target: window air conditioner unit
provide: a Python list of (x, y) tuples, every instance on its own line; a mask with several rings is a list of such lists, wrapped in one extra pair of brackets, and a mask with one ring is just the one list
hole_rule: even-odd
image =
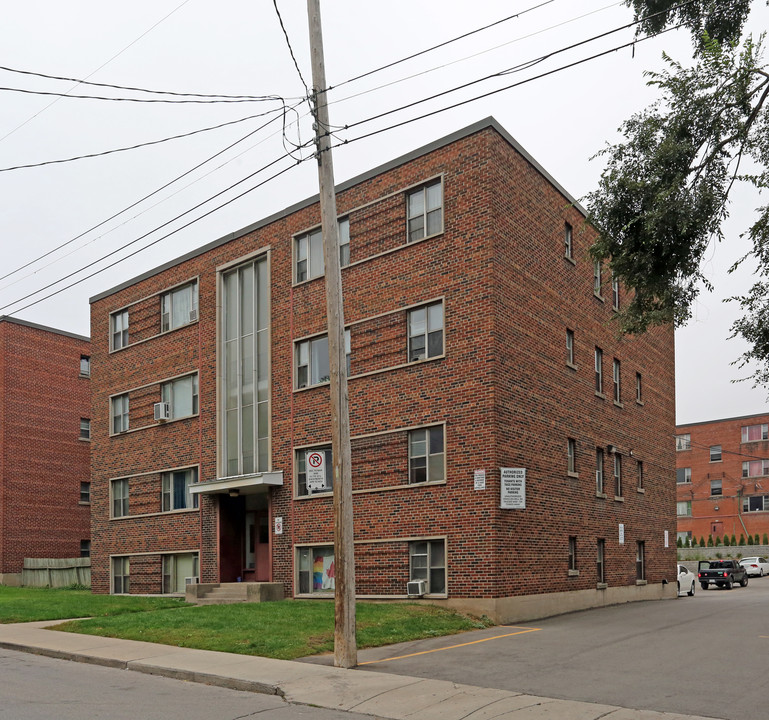
[(409, 581), (407, 584), (407, 594), (410, 596), (423, 596), (426, 592), (426, 580), (417, 580), (415, 581)]
[(167, 402), (154, 403), (154, 417), (155, 421), (165, 421), (170, 419), (170, 404)]
[(193, 576), (189, 577), (185, 577), (185, 586), (189, 585), (198, 584), (199, 582), (199, 577), (197, 576)]
[(190, 323), (195, 322), (198, 320), (198, 310), (196, 309), (191, 309), (189, 313), (189, 321)]

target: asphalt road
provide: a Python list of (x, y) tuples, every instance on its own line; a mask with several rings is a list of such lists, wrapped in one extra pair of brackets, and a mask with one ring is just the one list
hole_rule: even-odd
[(751, 578), (747, 588), (701, 590), (697, 585), (695, 597), (682, 596), (674, 600), (644, 602), (580, 612), (513, 627), (503, 627), (358, 652), (361, 669), (445, 680), (557, 698), (609, 704), (630, 708), (682, 713), (734, 720), (768, 717), (769, 706), (769, 577)]
[(371, 720), (370, 716), (290, 704), (278, 697), (239, 691), (64, 660), (0, 649), (0, 718), (11, 720), (182, 720), (231, 720), (262, 717), (272, 720)]

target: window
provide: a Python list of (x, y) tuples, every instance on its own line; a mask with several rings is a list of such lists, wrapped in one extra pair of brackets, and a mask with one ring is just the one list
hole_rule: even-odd
[(676, 435), (676, 451), (680, 451), (689, 450), (691, 447), (690, 434), (682, 434), (680, 435)]
[(198, 495), (189, 493), (192, 485), (197, 482), (197, 468), (167, 472), (162, 473), (161, 479), (162, 493), (162, 499), (161, 508), (163, 512), (185, 509), (193, 509), (198, 507)]
[(621, 404), (621, 364), (619, 360), (615, 358), (613, 362), (613, 384), (614, 402), (617, 404)]
[(324, 336), (301, 342), (296, 344), (297, 384), (297, 388), (302, 388), (328, 382), (330, 378), (329, 361), (328, 336)]
[(692, 537), (692, 531), (677, 531), (677, 541), (680, 540), (685, 543), (687, 540), (691, 541)]
[(112, 430), (113, 434), (125, 432), (129, 429), (129, 394), (116, 396), (111, 399), (112, 411)]
[(769, 424), (757, 424), (759, 425), (745, 426), (741, 427), (741, 442), (744, 443), (769, 439)]
[[(333, 484), (332, 451), (331, 447), (316, 448), (299, 450), (296, 453), (297, 481), (297, 495), (302, 496), (332, 492), (333, 490)], [(307, 488), (307, 455), (313, 452), (320, 452), (324, 454), (324, 460), (326, 488), (321, 490), (313, 490)]]
[(436, 482), (445, 480), (444, 447), (444, 440), (443, 425), (429, 428), (409, 431), (409, 483)]
[(605, 540), (598, 538), (597, 543), (596, 568), (597, 572), (597, 582), (601, 584), (605, 583)]
[(111, 350), (117, 350), (128, 345), (129, 341), (129, 312), (127, 310), (115, 313), (110, 316), (111, 332)]
[(615, 497), (623, 497), (622, 486), (621, 457), (619, 454), (615, 454), (613, 463), (614, 473)]
[(567, 365), (574, 366), (575, 364), (574, 357), (574, 331), (567, 329), (566, 332), (566, 359)]
[(753, 477), (769, 475), (769, 460), (763, 459), (764, 460), (743, 461), (742, 466), (742, 477)]
[(86, 558), (90, 557), (91, 549), (91, 541), (87, 539), (80, 541), (80, 557)]
[(618, 310), (620, 305), (619, 280), (612, 274), (611, 288), (612, 286), (612, 305), (613, 309)]
[(270, 304), (270, 288), (267, 259), (263, 257), (222, 274), (222, 306), (220, 335), (222, 339), (222, 360), (221, 401), (223, 459), (219, 472), (227, 476), (233, 476), (266, 471), (270, 465), (270, 353), (269, 342)]
[(691, 516), (692, 512), (692, 501), (690, 500), (688, 501), (681, 501), (677, 502), (677, 516)]
[(568, 569), (571, 571), (577, 571), (577, 538), (571, 535), (568, 540)]
[(722, 482), (721, 478), (716, 480), (711, 480), (710, 485), (710, 496), (718, 496), (722, 495)]
[(129, 516), (129, 483), (128, 479), (112, 480), (112, 515), (114, 518), (121, 517)]
[(335, 588), (334, 555), (333, 546), (324, 546), (322, 547), (303, 547), (298, 549), (298, 594), (333, 592)]
[(193, 282), (161, 295), (161, 332), (172, 330), (197, 321), (198, 317), (198, 282)]
[(161, 397), (162, 401), (169, 404), (172, 419), (187, 417), (198, 414), (198, 375), (194, 374), (161, 384)]
[(594, 294), (599, 297), (601, 297), (602, 277), (602, 267), (600, 261), (596, 260), (594, 263)]
[(407, 197), (408, 213), (408, 242), (413, 242), (432, 235), (442, 232), (443, 228), (442, 197), (442, 183), (440, 179), (409, 193)]
[(638, 541), (636, 544), (637, 547), (636, 552), (636, 574), (637, 580), (645, 580), (645, 541)]
[(444, 322), (442, 301), (413, 310), (408, 313), (408, 361), (412, 362), (443, 355), (443, 330)]
[(644, 467), (642, 461), (637, 461), (637, 490), (644, 490)]
[(722, 460), (722, 449), (720, 445), (710, 446), (710, 462), (718, 462)]
[(443, 540), (434, 541), (418, 541), (409, 543), (409, 581), (426, 580), (427, 594), (441, 594), (446, 592), (446, 568), (445, 545)]
[(763, 495), (757, 496), (745, 496), (742, 501), (743, 505), (743, 512), (754, 512), (769, 511), (769, 496)]
[(603, 475), (604, 453), (602, 448), (596, 448), (596, 490), (597, 494), (604, 494), (604, 479)]
[[(298, 283), (324, 275), (325, 271), (323, 249), (322, 228), (318, 228), (307, 233), (297, 236), (294, 241), (295, 263), (295, 282)], [(340, 255), (340, 266), (344, 267), (350, 264), (350, 239), (349, 218), (342, 218), (337, 224)]]
[(90, 503), (90, 481), (81, 481), (80, 486), (80, 503)]
[(642, 376), (640, 372), (636, 372), (636, 402), (640, 404), (643, 402), (642, 395)]
[(599, 394), (603, 394), (602, 360), (603, 354), (601, 348), (595, 347), (595, 392)]
[(567, 470), (569, 474), (576, 474), (576, 440), (572, 438), (567, 438)]
[(677, 468), (676, 473), (676, 480), (677, 484), (682, 484), (691, 483), (691, 467), (686, 467), (684, 468)]
[(84, 418), (80, 418), (80, 427), (79, 438), (85, 440), (89, 440), (91, 431), (91, 424), (90, 419)]
[(573, 259), (573, 243), (572, 245), (573, 235), (572, 227), (569, 223), (565, 223), (564, 230), (565, 258), (569, 259)]
[(112, 590), (113, 594), (128, 594), (130, 590), (130, 562), (128, 557), (112, 557), (112, 571), (113, 579)]
[(90, 356), (84, 355), (80, 355), (80, 376), (90, 376)]
[(162, 556), (162, 590), (163, 594), (176, 593), (185, 593), (187, 582), (199, 582), (199, 557), (197, 553), (186, 553), (184, 554), (171, 554)]

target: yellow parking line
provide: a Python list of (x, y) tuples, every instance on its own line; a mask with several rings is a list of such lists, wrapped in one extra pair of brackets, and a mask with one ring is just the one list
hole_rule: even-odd
[[(418, 652), (405, 655), (359, 663), (359, 665), (365, 665), (378, 663), (388, 661), (408, 658), (440, 651), (447, 650), (507, 637), (523, 634), (540, 630), (540, 628), (520, 628), (518, 632), (515, 632), (455, 645)], [(515, 627), (513, 626), (502, 626), (505, 627)]]

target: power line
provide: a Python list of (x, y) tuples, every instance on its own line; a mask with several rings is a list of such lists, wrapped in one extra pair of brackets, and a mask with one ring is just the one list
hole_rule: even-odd
[[(49, 256), (55, 252), (67, 246), (130, 210), (201, 167), (247, 139), (274, 122), (277, 118), (272, 118), (265, 123), (198, 164), (126, 207), (71, 239), (59, 245), (51, 250), (4, 275), (0, 276), (0, 280), (4, 280), (12, 275)], [(293, 106), (297, 107), (299, 103)]]
[(306, 94), (309, 96), (310, 92), (307, 84), (304, 79), (293, 51), (293, 49), (279, 9), (278, 7), (277, 0), (273, 0), (273, 4), (282, 30), (285, 38), (288, 49), (299, 77), (305, 89)]
[(90, 86), (132, 91), (153, 94), (200, 98), (221, 99), (263, 100), (280, 99), (276, 96), (261, 96), (218, 94), (186, 93), (172, 91), (158, 90), (113, 84), (93, 82), (83, 79), (60, 76), (13, 68), (6, 66), (0, 66), (0, 70), (13, 73), (75, 83)]
[(93, 158), (165, 143), (170, 141), (185, 138), (229, 126), (238, 124), (274, 113), (282, 112), (280, 107), (272, 110), (231, 121), (160, 139), (123, 147), (61, 159), (51, 160), (0, 168), (0, 173), (64, 163)]

